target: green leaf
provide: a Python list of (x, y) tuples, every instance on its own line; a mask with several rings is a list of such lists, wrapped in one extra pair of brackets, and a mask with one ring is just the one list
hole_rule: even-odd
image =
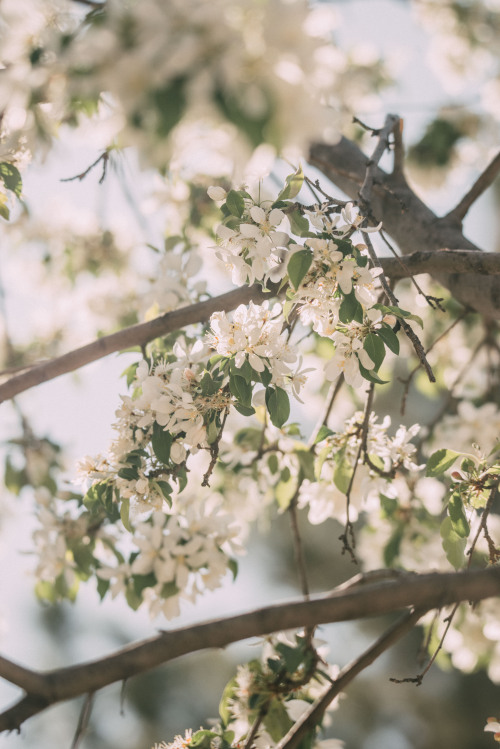
[(325, 425), (322, 425), (319, 430), (316, 436), (313, 444), (315, 445), (332, 435), (336, 433)]
[(363, 320), (363, 311), (362, 306), (356, 298), (354, 291), (344, 297), (339, 308), (339, 318), (341, 322), (348, 323), (354, 320), (361, 323)]
[(389, 306), (376, 303), (372, 307), (380, 311), (385, 315), (388, 314), (394, 315), (401, 320), (412, 320), (416, 322), (423, 328), (423, 323), (422, 319), (418, 316), (411, 313), (396, 306)]
[(170, 458), (170, 452), (173, 439), (171, 434), (155, 421), (153, 424), (153, 432), (151, 441), (154, 453), (158, 460), (167, 466)]
[(113, 496), (113, 487), (108, 481), (102, 481), (94, 484), (90, 487), (83, 499), (83, 503), (92, 515), (97, 515), (104, 511), (112, 519), (119, 518), (118, 508)]
[(263, 142), (269, 142), (269, 132), (268, 127), (275, 105), (270, 95), (265, 90), (261, 89), (264, 99), (258, 112), (250, 113), (248, 107), (241, 101), (240, 88), (233, 95), (227, 86), (218, 86), (213, 93), (213, 100), (224, 116), (226, 118), (236, 125), (238, 129), (246, 135), (254, 147)]
[(289, 417), (290, 413), (290, 406), (288, 394), (283, 389), (279, 387), (274, 388), (270, 386), (266, 390), (265, 401), (273, 425), (279, 428), (283, 426)]
[(229, 381), (229, 387), (231, 392), (240, 404), (248, 408), (251, 407), (252, 393), (252, 386), (248, 383), (244, 377), (231, 373)]
[(110, 580), (106, 580), (99, 577), (97, 577), (97, 591), (99, 595), (101, 601), (102, 601), (109, 589), (110, 585)]
[(398, 555), (401, 543), (403, 537), (403, 533), (402, 528), (397, 528), (388, 541), (384, 548), (383, 556), (384, 560), (385, 567), (391, 567)]
[(353, 468), (343, 452), (337, 453), (337, 464), (335, 469), (333, 478), (335, 486), (344, 494), (347, 494), (353, 473)]
[(131, 466), (129, 467), (125, 467), (121, 468), (118, 472), (118, 476), (128, 481), (133, 481), (139, 479), (139, 474), (136, 466)]
[(172, 489), (171, 485), (167, 482), (163, 480), (156, 480), (156, 484), (159, 488), (164, 497), (167, 501), (167, 502), (171, 507), (172, 501), (171, 495), (172, 493)]
[(454, 451), (446, 449), (440, 449), (432, 454), (427, 462), (426, 475), (428, 477), (435, 477), (440, 475), (450, 468), (459, 456), (461, 454)]
[(297, 477), (289, 474), (287, 479), (279, 481), (275, 488), (275, 495), (278, 505), (283, 512), (289, 507), (291, 501), (294, 496), (297, 489)]
[(145, 588), (152, 587), (158, 582), (155, 574), (153, 572), (144, 575), (136, 574), (132, 575), (133, 587), (135, 592), (137, 596), (142, 597), (142, 593)]
[(303, 478), (307, 479), (313, 482), (315, 481), (314, 465), (315, 459), (314, 453), (307, 449), (303, 450), (296, 450), (294, 451), (299, 461), (301, 471)]
[(120, 516), (125, 529), (131, 533), (133, 533), (133, 529), (130, 523), (129, 517), (130, 509), (130, 498), (125, 496), (122, 500), (120, 508)]
[(375, 367), (377, 371), (385, 358), (385, 346), (380, 337), (373, 333), (368, 333), (364, 340), (363, 347), (374, 363)]
[(140, 450), (134, 450), (128, 453), (123, 460), (127, 463), (132, 466), (139, 467), (142, 465), (142, 458), (147, 457), (147, 453), (143, 450), (139, 449)]
[(381, 493), (379, 495), (382, 513), (382, 517), (387, 518), (393, 518), (398, 508), (398, 503), (397, 499), (389, 497)]
[(377, 334), (384, 342), (391, 351), (397, 355), (399, 355), (400, 347), (398, 338), (396, 334), (389, 325), (383, 324), (379, 330), (377, 330)]
[(233, 358), (230, 365), (231, 371), (234, 374), (243, 377), (248, 384), (255, 378), (255, 372), (246, 357), (241, 367), (237, 367)]
[(275, 649), (280, 655), (284, 661), (288, 673), (293, 674), (298, 668), (304, 660), (304, 652), (303, 643), (299, 643), (295, 648), (285, 643), (276, 643)]
[(289, 220), (292, 233), (300, 237), (304, 237), (309, 235), (310, 231), (309, 223), (307, 219), (302, 215), (298, 209), (288, 214), (288, 218)]
[(186, 488), (188, 479), (187, 478), (187, 472), (185, 466), (177, 467), (177, 477), (176, 475), (178, 486), (178, 492), (180, 493)]
[(263, 720), (264, 726), (271, 737), (276, 744), (280, 739), (284, 737), (293, 724), (282, 702), (274, 698), (271, 702)]
[(266, 387), (271, 383), (272, 377), (272, 373), (268, 370), (270, 369), (265, 368), (261, 373), (259, 373), (260, 380), (265, 387)]
[(470, 474), (474, 472), (476, 468), (476, 463), (470, 458), (464, 458), (461, 462), (460, 468), (462, 472), (464, 472)]
[(300, 250), (292, 254), (288, 263), (287, 269), (290, 280), (295, 289), (299, 288), (301, 282), (306, 275), (313, 261), (313, 253), (309, 250)]
[(235, 694), (238, 684), (238, 683), (235, 677), (228, 682), (224, 688), (219, 705), (219, 714), (225, 727), (228, 724), (231, 718), (232, 714), (229, 709), (229, 706)]
[(21, 489), (28, 484), (28, 477), (25, 469), (16, 469), (12, 464), (9, 457), (7, 455), (5, 462), (4, 482), (7, 489), (16, 496), (19, 496)]
[(442, 539), (442, 545), (448, 560), (455, 569), (461, 569), (465, 564), (466, 560), (465, 555), (465, 551), (467, 540), (457, 534), (453, 527), (451, 518), (447, 515), (442, 522), (440, 528), (440, 532)]
[(285, 187), (279, 194), (277, 200), (287, 200), (295, 198), (301, 190), (304, 179), (304, 173), (300, 164), (296, 172), (286, 178)]
[(247, 450), (258, 450), (261, 444), (262, 438), (262, 430), (260, 429), (247, 427), (238, 431), (234, 436), (234, 443), (241, 446)]
[(359, 369), (361, 374), (363, 378), (370, 382), (377, 384), (386, 384), (390, 381), (383, 381), (374, 370), (366, 370), (359, 362)]
[(235, 403), (234, 406), (237, 411), (244, 416), (250, 416), (254, 414), (255, 414), (255, 410), (253, 407), (249, 407), (243, 406), (239, 403)]
[(284, 317), (287, 322), (289, 321), (289, 316), (291, 312), (295, 305), (295, 304), (296, 303), (289, 299), (288, 298), (283, 305), (283, 313)]
[(275, 453), (271, 453), (273, 454), (270, 454), (267, 460), (268, 467), (270, 471), (273, 475), (277, 473), (279, 469), (279, 464), (277, 456)]
[(205, 372), (202, 377), (200, 381), (201, 392), (203, 396), (208, 396), (213, 395), (217, 393), (221, 386), (221, 380), (214, 379), (209, 372)]
[(325, 461), (329, 454), (331, 453), (332, 449), (331, 445), (328, 444), (322, 448), (316, 460), (315, 467), (315, 474), (316, 480), (320, 479), (322, 468)]
[(9, 220), (10, 216), (10, 212), (9, 208), (7, 204), (7, 194), (0, 192), (0, 216), (6, 220)]
[(226, 205), (231, 215), (241, 218), (244, 212), (245, 206), (244, 200), (240, 193), (234, 190), (230, 190), (227, 196), (225, 205)]
[(20, 199), (22, 192), (22, 178), (20, 172), (14, 165), (7, 162), (2, 162), (0, 165), (0, 177), (3, 181), (6, 189), (14, 193)]
[(134, 611), (138, 609), (142, 602), (142, 596), (135, 591), (133, 585), (129, 585), (126, 590), (125, 595), (126, 600), (129, 607), (133, 609)]
[(424, 324), (422, 319), (420, 316), (413, 314), (409, 314), (406, 318), (407, 320), (411, 320), (417, 323), (422, 329), (424, 328)]
[(239, 566), (237, 560), (231, 557), (228, 561), (228, 567), (231, 572), (233, 577), (233, 581), (236, 580), (238, 573)]
[(176, 595), (181, 591), (176, 585), (175, 581), (170, 581), (162, 585), (161, 592), (161, 597), (167, 599)]
[(452, 524), (453, 529), (457, 535), (463, 538), (468, 538), (470, 531), (470, 527), (464, 512), (462, 498), (459, 491), (454, 491), (450, 498), (448, 506), (448, 511)]
[(189, 747), (195, 749), (209, 749), (213, 746), (212, 741), (218, 735), (212, 731), (204, 729), (200, 729), (193, 734), (189, 743)]

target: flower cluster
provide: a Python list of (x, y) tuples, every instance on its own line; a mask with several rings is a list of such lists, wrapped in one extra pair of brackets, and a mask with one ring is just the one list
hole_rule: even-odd
[(98, 577), (109, 585), (113, 597), (121, 593), (134, 608), (144, 604), (153, 618), (162, 613), (168, 620), (179, 615), (181, 598), (194, 602), (199, 594), (206, 590), (213, 590), (219, 587), (229, 568), (236, 569), (233, 555), (242, 551), (238, 538), (241, 531), (231, 516), (224, 512), (213, 499), (195, 500), (188, 493), (174, 499), (170, 514), (157, 510), (145, 521), (138, 524), (134, 529), (133, 542), (135, 548), (127, 562), (117, 554), (118, 564), (112, 565), (101, 563), (97, 572)]
[[(334, 92), (336, 69), (334, 56), (323, 51), (329, 46), (305, 1), (269, 0), (263, 4), (217, 0), (210, 7), (202, 0), (160, 2), (155, 0), (127, 3), (111, 2), (89, 13), (82, 24), (81, 15), (64, 2), (23, 0), (2, 2), (2, 66), (4, 70), (0, 95), (4, 115), (1, 134), (3, 158), (20, 160), (22, 152), (49, 142), (59, 121), (77, 122), (78, 110), (95, 113), (99, 108), (108, 121), (109, 132), (123, 142), (141, 147), (143, 156), (163, 165), (173, 149), (168, 136), (182, 120), (187, 124), (199, 118), (214, 125), (232, 123), (254, 147), (264, 140), (278, 147), (304, 147), (311, 137), (335, 136), (323, 99)], [(294, 117), (287, 116), (293, 107)]]
[[(295, 174), (289, 176), (276, 201), (256, 201), (244, 190), (227, 192), (219, 187), (209, 187), (209, 195), (220, 204), (225, 218), (217, 230), (219, 242), (217, 253), (231, 272), (233, 282), (240, 284), (260, 282), (265, 286), (269, 280), (277, 282), (288, 276), (289, 284), (286, 306), (288, 313), (294, 308), (303, 324), (308, 325), (321, 336), (332, 339), (336, 354), (326, 368), (326, 378), (333, 380), (343, 373), (349, 385), (360, 387), (363, 378), (380, 383), (377, 372), (385, 356), (386, 346), (395, 353), (399, 353), (399, 343), (394, 330), (398, 318), (410, 315), (399, 308), (385, 308), (377, 304), (379, 268), (369, 267), (365, 244), (352, 244), (351, 235), (357, 231), (378, 231), (380, 227), (366, 227), (364, 218), (349, 203), (340, 208), (327, 203), (306, 212), (288, 199), (297, 195), (304, 180), (300, 167)], [(298, 237), (306, 237), (303, 244), (298, 243)], [(287, 219), (290, 231), (283, 231)]]
[[(337, 676), (337, 667), (328, 667), (326, 674), (320, 653), (324, 648), (315, 649), (316, 643), (302, 633), (290, 638), (283, 634), (264, 641), (261, 659), (255, 659), (244, 666), (238, 667), (236, 675), (225, 688), (219, 710), (221, 722), (209, 730), (201, 729), (197, 732), (186, 731), (184, 737), (178, 735), (173, 742), (156, 745), (156, 749), (178, 749), (192, 745), (203, 739), (203, 746), (212, 749), (229, 749), (244, 746), (259, 715), (257, 729), (252, 737), (252, 745), (258, 749), (272, 749), (324, 691), (326, 684)], [(320, 741), (318, 727), (313, 727), (305, 735), (311, 749), (343, 749), (343, 742), (336, 740)], [(338, 707), (338, 697), (328, 705), (328, 713)]]
[[(250, 200), (242, 201), (234, 208), (238, 213), (242, 210), (241, 221), (235, 228), (222, 223), (217, 230), (219, 241), (218, 257), (222, 259), (231, 273), (233, 283), (240, 285), (256, 281), (277, 280), (286, 273), (283, 261), (286, 246), (290, 240), (288, 233), (276, 229), (284, 221), (284, 213), (276, 208), (271, 208), (271, 202), (267, 201), (257, 205)], [(221, 196), (212, 191), (212, 195)]]
[(234, 362), (237, 369), (241, 369), (246, 360), (256, 372), (262, 373), (267, 369), (271, 375), (271, 382), (283, 387), (292, 373), (289, 365), (296, 360), (297, 356), (288, 343), (281, 305), (277, 303), (270, 309), (268, 301), (258, 306), (250, 302), (249, 306), (240, 305), (232, 315), (230, 321), (225, 312), (215, 312), (210, 319), (211, 333), (207, 338), (207, 342), (221, 356), (230, 358), (234, 356)]
[(334, 518), (344, 522), (346, 517), (346, 494), (349, 493), (349, 517), (354, 520), (362, 510), (372, 510), (379, 505), (379, 495), (390, 495), (392, 482), (399, 470), (416, 471), (419, 467), (414, 462), (416, 447), (410, 440), (419, 432), (418, 424), (408, 428), (400, 426), (392, 438), (388, 433), (391, 422), (387, 415), (380, 424), (374, 414), (370, 414), (366, 436), (363, 432), (363, 414), (359, 411), (347, 421), (344, 432), (330, 434), (320, 445), (320, 451), (315, 467), (315, 481), (305, 480), (300, 489), (298, 506), (307, 508), (309, 520), (312, 524), (320, 524), (328, 518)]

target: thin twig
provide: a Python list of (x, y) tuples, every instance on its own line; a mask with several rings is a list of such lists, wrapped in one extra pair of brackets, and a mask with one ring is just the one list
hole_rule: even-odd
[(244, 746), (244, 749), (252, 749), (253, 743), (267, 710), (267, 704), (260, 709), (258, 714), (253, 724), (247, 739)]
[(364, 180), (359, 192), (359, 196), (361, 203), (365, 206), (369, 206), (371, 197), (371, 193), (378, 165), (385, 151), (389, 149), (390, 145), (390, 136), (399, 122), (399, 118), (395, 115), (387, 115), (383, 128), (377, 131), (378, 139), (378, 143), (366, 165), (366, 171)]
[(203, 480), (201, 486), (205, 487), (209, 486), (209, 480), (216, 465), (219, 454), (219, 449), (225, 426), (229, 412), (229, 408), (225, 407), (220, 429), (214, 442), (210, 446), (211, 461), (203, 477)]
[[(380, 235), (383, 241), (390, 250), (396, 260), (406, 276), (410, 277), (411, 282), (419, 294), (422, 295), (433, 309), (438, 308), (442, 309), (441, 304), (443, 299), (432, 296), (425, 293), (405, 262), (402, 257), (397, 254), (394, 248), (387, 238), (386, 232), (382, 229), (380, 231)], [(389, 275), (393, 281), (397, 280), (396, 276), (390, 273), (385, 263), (381, 261), (386, 276)], [(425, 253), (429, 255), (431, 253)]]
[(316, 439), (322, 427), (327, 425), (333, 406), (342, 386), (344, 383), (344, 376), (342, 372), (337, 380), (331, 384), (326, 401), (326, 405), (324, 413), (320, 417), (312, 433), (308, 444), (311, 449), (313, 449), (315, 444)]
[(281, 741), (276, 745), (276, 749), (297, 749), (305, 735), (315, 728), (321, 720), (330, 703), (339, 695), (358, 674), (370, 665), (383, 653), (407, 633), (412, 630), (425, 611), (421, 609), (409, 612), (402, 617), (381, 636), (375, 643), (356, 659), (341, 670), (338, 676), (334, 681), (293, 726)]
[(339, 538), (343, 543), (342, 554), (348, 552), (353, 563), (357, 565), (359, 563), (354, 551), (356, 544), (353, 524), (350, 520), (350, 499), (357, 470), (360, 464), (361, 455), (366, 452), (366, 447), (369, 419), (372, 408), (374, 391), (374, 385), (372, 382), (369, 387), (362, 424), (360, 425), (361, 435), (360, 442), (346, 494), (346, 520), (344, 528), (344, 532)]
[[(426, 358), (424, 349), (418, 337), (406, 320), (401, 319), (400, 323), (409, 340), (412, 342), (415, 352), (426, 372), (430, 381), (435, 382), (436, 378)], [(380, 262), (376, 254), (372, 243), (368, 233), (361, 230), (367, 246), (369, 255), (373, 263), (377, 267), (382, 267)], [(398, 306), (398, 301), (391, 289), (383, 272), (379, 277), (383, 288), (388, 298), (392, 305)]]
[(422, 434), (416, 442), (418, 448), (420, 448), (424, 440), (427, 440), (432, 433), (435, 427), (441, 420), (444, 414), (448, 409), (454, 397), (453, 392), (463, 377), (470, 369), (472, 362), (474, 362), (477, 355), (480, 350), (487, 342), (487, 338), (483, 338), (476, 346), (471, 353), (471, 354), (464, 366), (460, 369), (448, 390), (447, 397), (439, 410), (435, 413), (433, 418), (430, 422), (426, 424), (426, 433), (425, 438)]
[(78, 749), (88, 727), (92, 709), (94, 693), (88, 693), (84, 701), (80, 714), (78, 723), (72, 744), (71, 749)]
[(459, 202), (445, 217), (447, 220), (454, 220), (461, 223), (470, 208), (473, 204), (484, 192), (489, 187), (490, 187), (500, 172), (500, 153), (498, 153), (478, 178), (469, 191), (463, 197)]
[[(446, 625), (438, 644), (425, 668), (418, 674), (414, 677), (408, 677), (400, 680), (391, 678), (391, 681), (398, 683), (414, 683), (418, 686), (422, 685), (423, 680), (433, 665), (440, 651), (441, 651), (450, 628), (461, 602), (456, 602), (449, 615), (445, 618)], [(490, 493), (478, 530), (467, 552), (469, 558), (466, 568), (470, 569), (472, 562), (472, 557), (482, 531), (486, 526), (486, 522), (500, 483), (500, 478), (498, 478)]]
[[(469, 314), (470, 310), (464, 310), (431, 344), (426, 350), (426, 356), (433, 350), (435, 346), (449, 334), (453, 328)], [(407, 378), (398, 378), (405, 385), (401, 403), (400, 411), (401, 415), (404, 415), (406, 408), (406, 403), (411, 383), (415, 375), (420, 370), (420, 365), (417, 365), (409, 374)]]
[(369, 132), (374, 136), (378, 135), (380, 132), (380, 128), (374, 128), (368, 125), (355, 116), (353, 116), (352, 120), (354, 124), (358, 124), (361, 127), (368, 132)]
[(105, 150), (89, 167), (82, 172), (72, 177), (59, 179), (62, 182), (69, 182), (77, 180), (82, 181), (102, 160), (102, 172), (101, 176), (99, 180), (99, 184), (103, 183), (106, 176), (107, 171), (107, 167), (109, 159), (109, 151)]
[(299, 489), (298, 488), (289, 506), (288, 510), (289, 510), (291, 526), (292, 528), (295, 559), (300, 581), (302, 593), (305, 600), (309, 600), (310, 596), (305, 560), (303, 549), (302, 541), (298, 524), (297, 507), (297, 498)]

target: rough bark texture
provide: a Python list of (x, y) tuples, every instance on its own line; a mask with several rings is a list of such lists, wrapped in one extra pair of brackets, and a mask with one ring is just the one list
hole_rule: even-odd
[[(482, 250), (464, 236), (460, 222), (446, 217), (440, 218), (425, 205), (412, 190), (402, 175), (388, 173), (376, 167), (371, 198), (371, 210), (374, 218), (383, 222), (385, 230), (395, 241), (404, 255), (416, 252), (453, 249)], [(370, 160), (357, 146), (346, 138), (342, 138), (337, 145), (314, 144), (311, 148), (309, 161), (351, 198), (357, 199)], [(488, 318), (500, 319), (500, 280), (497, 276), (487, 277), (471, 274), (433, 273), (433, 277), (450, 291), (453, 296), (464, 305), (471, 307)]]

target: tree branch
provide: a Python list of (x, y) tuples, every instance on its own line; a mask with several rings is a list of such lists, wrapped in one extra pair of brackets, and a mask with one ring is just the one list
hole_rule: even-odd
[(473, 602), (500, 594), (500, 567), (491, 567), (486, 569), (453, 573), (403, 574), (395, 578), (337, 590), (309, 601), (286, 602), (239, 615), (211, 621), (185, 628), (164, 631), (150, 639), (127, 647), (107, 657), (78, 665), (38, 674), (37, 694), (29, 693), (17, 703), (0, 715), (0, 731), (19, 729), (24, 720), (53, 704), (98, 690), (110, 684), (152, 669), (177, 657), (207, 648), (219, 648), (247, 638), (266, 635), (277, 631), (376, 616), (410, 607), (427, 610), (466, 600)]
[(0, 657), (0, 677), (14, 685), (19, 687), (32, 694), (44, 694), (46, 689), (45, 678), (36, 672), (21, 666), (1, 656)]
[(13, 377), (0, 385), (0, 403), (13, 397), (26, 390), (62, 375), (80, 368), (92, 362), (119, 351), (136, 346), (142, 346), (159, 337), (188, 325), (208, 320), (215, 311), (229, 311), (241, 304), (245, 304), (251, 301), (260, 302), (269, 297), (270, 293), (264, 293), (259, 285), (239, 288), (217, 297), (169, 312), (150, 321), (129, 327), (110, 335), (102, 337), (91, 343), (54, 359), (33, 366), (27, 371)]
[(390, 145), (390, 136), (399, 124), (399, 118), (395, 115), (387, 115), (383, 128), (377, 133), (379, 139), (376, 147), (371, 157), (368, 161), (365, 176), (359, 194), (359, 198), (364, 205), (369, 205), (370, 201), (371, 193), (375, 177), (377, 167), (385, 151), (389, 149)]
[(377, 639), (375, 643), (357, 658), (340, 671), (336, 679), (293, 726), (282, 740), (277, 744), (276, 749), (297, 749), (305, 735), (315, 727), (332, 701), (338, 696), (359, 673), (373, 663), (378, 657), (412, 629), (425, 612), (424, 609), (407, 613)]
[(451, 221), (455, 221), (461, 224), (463, 219), (472, 205), (494, 181), (500, 172), (500, 153), (498, 153), (485, 170), (481, 174), (471, 188), (458, 203), (455, 208), (444, 217)]
[[(440, 218), (429, 209), (417, 196), (400, 173), (388, 174), (377, 166), (373, 171), (373, 186), (370, 201), (371, 212), (376, 220), (382, 220), (387, 233), (395, 240), (404, 255), (424, 250), (430, 252), (444, 248), (469, 250), (480, 252), (480, 248), (465, 238), (458, 223), (446, 217)], [(342, 138), (337, 145), (315, 144), (310, 148), (309, 162), (355, 201), (365, 177), (368, 159), (357, 146), (346, 138)], [(468, 273), (460, 274), (437, 271), (432, 273), (433, 277), (448, 289), (455, 298), (465, 306), (472, 308), (489, 318), (500, 318), (500, 281), (496, 276), (488, 277)]]
[[(0, 384), (0, 403), (36, 386), (73, 371), (116, 352), (136, 346), (142, 346), (156, 338), (195, 323), (206, 321), (216, 311), (230, 311), (239, 305), (253, 301), (258, 303), (270, 297), (258, 285), (236, 289), (220, 296), (167, 313), (151, 321), (129, 327), (48, 361), (24, 367), (21, 373)], [(379, 261), (385, 275), (394, 280), (425, 273), (435, 276), (445, 271), (455, 274), (476, 274), (480, 277), (500, 275), (500, 253), (481, 253), (468, 249), (441, 249), (434, 252), (418, 251), (401, 258), (381, 257)]]

